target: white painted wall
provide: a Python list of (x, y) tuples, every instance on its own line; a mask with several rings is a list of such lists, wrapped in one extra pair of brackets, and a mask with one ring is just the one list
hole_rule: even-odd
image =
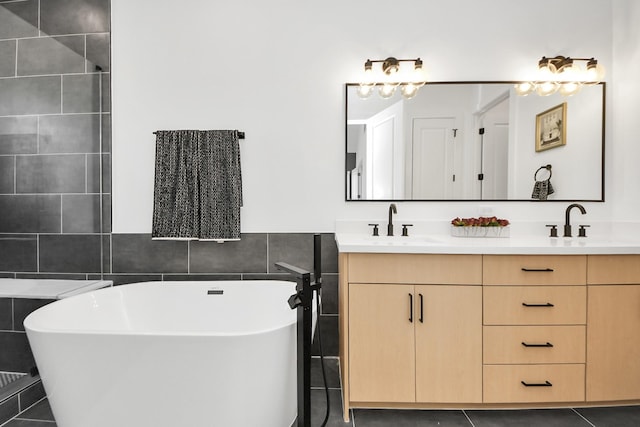
[(607, 173), (610, 184), (607, 188), (607, 199), (614, 203), (613, 218), (617, 220), (640, 221), (640, 100), (640, 44), (640, 3), (636, 0), (613, 0), (613, 17), (615, 24), (613, 28), (614, 41), (613, 45), (614, 63), (615, 68), (611, 76), (614, 81), (609, 90), (613, 102), (607, 112), (610, 118), (611, 137), (607, 142)]
[[(632, 80), (633, 70), (617, 72), (618, 65), (637, 65), (637, 23), (640, 17), (634, 0), (588, 0), (555, 1), (471, 0), (445, 1), (397, 0), (385, 7), (366, 0), (326, 0), (321, 2), (240, 0), (160, 2), (151, 0), (112, 0), (113, 204), (113, 232), (118, 233), (148, 233), (151, 229), (154, 145), (153, 131), (160, 129), (192, 128), (207, 129), (238, 129), (246, 132), (246, 140), (241, 142), (244, 189), (242, 232), (333, 231), (335, 219), (385, 218), (387, 203), (344, 202), (344, 83), (359, 80), (365, 59), (421, 56), (432, 80), (511, 80), (532, 78), (539, 58), (544, 55), (595, 56), (610, 70), (607, 79)], [(640, 197), (632, 185), (625, 193), (617, 188), (631, 180), (638, 184), (638, 172), (628, 163), (622, 172), (610, 163), (607, 175), (607, 203), (587, 205), (589, 220), (608, 219), (615, 207), (617, 217), (632, 216), (616, 208), (638, 208)], [(441, 219), (478, 214), (480, 203), (407, 202), (399, 204), (398, 219)], [(608, 122), (608, 155), (627, 161), (629, 151), (637, 156), (640, 149), (633, 145), (638, 121), (629, 113)], [(564, 204), (497, 203), (490, 205), (497, 215), (509, 218), (563, 220)], [(639, 103), (617, 85), (607, 107), (637, 107)], [(612, 16), (616, 18), (615, 51), (614, 45)], [(634, 59), (619, 59), (617, 55), (633, 54)], [(632, 94), (640, 93), (637, 83)]]

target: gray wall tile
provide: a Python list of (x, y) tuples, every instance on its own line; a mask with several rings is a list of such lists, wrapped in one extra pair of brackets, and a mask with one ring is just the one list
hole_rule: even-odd
[(39, 153), (94, 153), (99, 152), (100, 144), (100, 114), (69, 114), (67, 115), (58, 115), (44, 116), (40, 118), (40, 134)]
[[(46, 394), (42, 382), (37, 382), (23, 391), (19, 393), (20, 401), (20, 411), (24, 411), (25, 409), (30, 407), (34, 404), (39, 401), (46, 396)], [(53, 421), (53, 417), (48, 415), (42, 418), (51, 418)], [(41, 425), (38, 427), (43, 427), (41, 423), (37, 423)], [(45, 427), (52, 427), (45, 424)]]
[(49, 0), (41, 2), (41, 30), (50, 35), (57, 34), (68, 34), (87, 33), (106, 32), (110, 30), (110, 18), (109, 0)]
[(110, 154), (103, 154), (102, 157), (102, 189), (101, 191), (100, 172), (100, 154), (89, 154), (87, 160), (87, 191), (91, 193), (111, 193), (111, 158)]
[(16, 298), (13, 303), (14, 305), (14, 327), (16, 331), (24, 331), (25, 329), (23, 323), (26, 316), (37, 309), (46, 305), (56, 300), (53, 299), (42, 299), (20, 298)]
[[(322, 348), (324, 356), (337, 356), (339, 353), (339, 316), (319, 316), (318, 322), (321, 332)], [(312, 355), (320, 355), (319, 337), (317, 330), (312, 345)]]
[(38, 36), (39, 32), (37, 27), (38, 23), (38, 0), (27, 0), (27, 1), (11, 3), (3, 3), (0, 7), (0, 39), (26, 37), (33, 37)]
[(86, 43), (87, 71), (91, 72), (96, 70), (96, 66), (100, 67), (105, 73), (110, 71), (110, 34), (88, 34), (86, 38)]
[(34, 238), (19, 238), (15, 239), (0, 239), (0, 271), (27, 272), (33, 272), (37, 271), (37, 240)]
[(0, 77), (6, 77), (15, 76), (16, 52), (16, 40), (6, 40), (4, 41), (0, 41)]
[(322, 278), (322, 314), (338, 314), (338, 282), (339, 278), (338, 274), (332, 274), (324, 274)]
[(162, 280), (165, 281), (239, 281), (242, 279), (241, 274), (163, 274)]
[[(269, 272), (273, 272), (277, 271), (273, 265), (276, 262), (285, 262), (307, 270), (313, 273), (313, 233), (273, 233), (269, 235)], [(321, 233), (322, 271), (326, 273), (337, 273), (337, 247), (335, 241), (334, 233)]]
[(12, 298), (0, 298), (0, 330), (8, 331), (13, 329), (13, 317)]
[(253, 233), (251, 234), (242, 234), (240, 241), (219, 244), (214, 242), (204, 242), (194, 241), (190, 242), (190, 272), (195, 273), (257, 273), (266, 272), (267, 254), (267, 234)]
[(103, 133), (102, 148), (102, 152), (111, 152), (112, 143), (111, 138), (111, 116), (108, 112), (102, 115), (102, 129)]
[(152, 281), (162, 281), (162, 274), (149, 274), (145, 275), (131, 274), (108, 274), (104, 276), (104, 280), (109, 280), (113, 281), (113, 285), (115, 286), (133, 283), (147, 282)]
[(100, 235), (39, 235), (39, 264), (41, 272), (93, 273), (100, 272), (101, 268), (100, 247)]
[(0, 347), (4, 351), (0, 351), (0, 370), (4, 371), (21, 372), (28, 372), (31, 367), (35, 366), (35, 362), (28, 343), (25, 332), (0, 332)]
[[(9, 420), (13, 418), (20, 412), (19, 405), (19, 400), (17, 394), (16, 396), (10, 397), (0, 403), (0, 424), (2, 424)], [(2, 369), (1, 365), (0, 369)]]
[(81, 273), (21, 273), (17, 273), (15, 278), (20, 279), (45, 279), (68, 280), (86, 280), (88, 275)]
[(61, 78), (58, 76), (43, 76), (39, 77), (31, 77), (4, 79), (0, 79), (0, 116), (17, 115), (54, 114), (61, 112)]
[(0, 195), (0, 227), (0, 233), (59, 233), (61, 230), (61, 197), (58, 195)]
[(15, 156), (0, 156), (0, 193), (5, 194), (14, 194), (14, 164)]
[(16, 189), (18, 193), (84, 193), (86, 188), (85, 167), (86, 160), (85, 155), (48, 155), (44, 156), (16, 156)]
[(113, 273), (186, 273), (188, 262), (188, 247), (186, 241), (172, 241), (152, 240), (150, 234), (114, 234), (112, 238), (112, 250), (113, 256), (112, 265)]
[(100, 206), (100, 195), (62, 195), (62, 233), (100, 233), (100, 216), (99, 212)]
[(63, 76), (63, 113), (78, 113), (99, 112), (104, 109), (105, 102), (101, 97), (107, 97), (106, 104), (109, 103), (108, 99), (109, 85), (100, 82), (105, 78), (98, 74), (84, 74), (80, 75), (67, 75)]
[(37, 153), (37, 145), (38, 121), (37, 117), (30, 116), (26, 117), (0, 117), (0, 154), (33, 154)]
[(72, 73), (82, 73), (85, 71), (84, 48), (84, 36), (78, 35), (79, 36), (51, 37), (47, 37), (24, 39), (18, 40), (18, 51), (17, 72), (18, 76)]
[(112, 211), (112, 206), (111, 201), (112, 199), (110, 194), (102, 194), (103, 204), (103, 228), (102, 233), (111, 233), (112, 229), (111, 227), (112, 217), (111, 213)]

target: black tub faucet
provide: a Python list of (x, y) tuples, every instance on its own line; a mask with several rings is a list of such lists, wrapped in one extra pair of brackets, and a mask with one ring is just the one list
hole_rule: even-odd
[(567, 237), (572, 237), (572, 231), (570, 223), (570, 212), (572, 209), (577, 207), (581, 212), (583, 215), (587, 213), (586, 212), (585, 208), (581, 205), (577, 203), (574, 203), (569, 205), (566, 209), (565, 216), (564, 235), (562, 236)]
[(393, 230), (393, 213), (397, 214), (397, 208), (395, 204), (391, 203), (389, 207), (388, 219), (387, 236), (392, 236), (394, 235)]

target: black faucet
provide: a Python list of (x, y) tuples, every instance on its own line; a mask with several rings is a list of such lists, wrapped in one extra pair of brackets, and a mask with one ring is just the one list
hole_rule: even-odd
[(397, 208), (396, 206), (393, 202), (389, 207), (389, 215), (387, 232), (387, 236), (392, 236), (394, 235), (393, 230), (393, 214), (396, 213), (397, 215)]
[(562, 236), (567, 237), (572, 237), (572, 232), (570, 222), (570, 212), (572, 208), (576, 207), (580, 210), (583, 215), (587, 213), (585, 209), (582, 205), (575, 203), (569, 205), (566, 209), (565, 216), (564, 235)]

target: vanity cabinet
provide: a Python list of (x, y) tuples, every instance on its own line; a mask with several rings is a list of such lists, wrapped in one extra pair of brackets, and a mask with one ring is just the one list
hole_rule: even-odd
[(345, 416), (347, 420), (350, 403), (363, 407), (376, 407), (390, 404), (431, 403), (478, 403), (482, 401), (482, 320), (481, 255), (364, 254), (340, 254), (340, 346)]
[(348, 420), (350, 407), (438, 408), (444, 407), (518, 407), (540, 404), (556, 405), (640, 400), (640, 255), (489, 255), (340, 253), (340, 348), (344, 417)]
[(587, 365), (586, 398), (590, 402), (634, 400), (640, 398), (640, 255), (590, 255), (588, 259), (588, 271), (587, 275), (588, 285)]
[(586, 294), (586, 256), (536, 256), (488, 255), (483, 257), (483, 376), (483, 402), (489, 403), (570, 402), (583, 401), (585, 384)]

